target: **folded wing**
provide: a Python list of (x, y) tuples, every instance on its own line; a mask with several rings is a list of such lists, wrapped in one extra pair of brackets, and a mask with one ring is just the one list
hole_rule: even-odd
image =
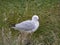
[(34, 29), (35, 27), (35, 26), (34, 22), (28, 21), (26, 21), (15, 25), (15, 27), (19, 30), (29, 31)]

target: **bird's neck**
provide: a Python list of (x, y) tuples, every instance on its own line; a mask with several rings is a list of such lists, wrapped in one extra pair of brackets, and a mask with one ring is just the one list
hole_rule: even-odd
[(35, 22), (39, 20), (33, 19), (31, 20)]
[(37, 20), (32, 20), (32, 22), (37, 23), (39, 21)]

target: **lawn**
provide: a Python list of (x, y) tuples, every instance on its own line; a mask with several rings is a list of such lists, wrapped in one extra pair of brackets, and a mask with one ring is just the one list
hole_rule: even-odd
[(36, 14), (37, 15), (39, 16), (39, 21), (40, 25), (36, 32), (33, 33), (31, 37), (31, 42), (30, 40), (31, 44), (29, 45), (60, 45), (60, 0), (0, 0), (0, 45), (20, 45), (20, 40), (19, 35), (20, 35), (18, 30), (15, 30), (11, 28), (13, 25), (21, 22), (28, 19), (31, 19), (32, 16)]

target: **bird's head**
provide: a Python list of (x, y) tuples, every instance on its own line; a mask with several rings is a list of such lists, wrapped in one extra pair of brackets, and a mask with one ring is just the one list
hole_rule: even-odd
[(39, 20), (39, 17), (36, 15), (35, 14), (32, 18), (32, 20), (37, 21)]

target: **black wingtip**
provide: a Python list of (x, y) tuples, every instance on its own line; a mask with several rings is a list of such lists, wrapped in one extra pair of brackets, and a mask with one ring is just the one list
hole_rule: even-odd
[(10, 25), (13, 27), (15, 27), (15, 24)]
[(15, 27), (15, 24), (10, 24), (9, 27)]

